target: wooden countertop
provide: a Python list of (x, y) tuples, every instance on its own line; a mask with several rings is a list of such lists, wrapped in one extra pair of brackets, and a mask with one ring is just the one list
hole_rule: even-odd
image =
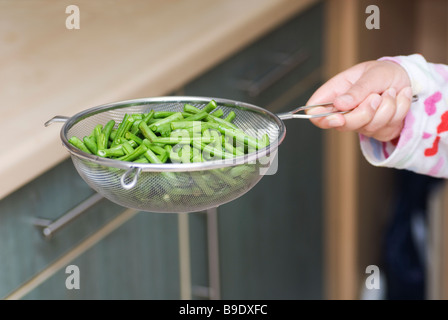
[[(4, 197), (69, 156), (62, 146), (59, 135), (61, 124), (44, 127), (46, 121), (57, 115), (71, 116), (82, 110), (109, 102), (168, 94), (257, 38), (315, 2), (315, 0), (139, 0), (93, 1), (37, 0), (29, 1), (3, 0), (0, 5), (0, 127), (3, 134), (0, 144), (0, 198)], [(80, 29), (66, 29), (66, 20), (69, 16), (65, 9), (72, 4), (76, 4), (80, 12)]]

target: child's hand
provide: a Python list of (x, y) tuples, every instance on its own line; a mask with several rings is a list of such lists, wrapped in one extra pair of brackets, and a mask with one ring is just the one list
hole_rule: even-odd
[[(334, 128), (343, 131), (355, 131), (381, 141), (389, 141), (399, 136), (403, 126), (405, 117), (411, 105), (412, 95), (410, 80), (406, 72), (399, 64), (389, 61), (367, 61), (354, 66), (340, 73), (328, 81), (317, 90), (308, 101), (307, 106), (327, 102), (333, 102), (336, 108), (343, 111), (352, 110), (348, 113), (332, 115), (324, 118), (316, 118), (311, 120), (315, 125), (323, 129)], [(312, 113), (324, 112), (319, 108), (314, 108)]]

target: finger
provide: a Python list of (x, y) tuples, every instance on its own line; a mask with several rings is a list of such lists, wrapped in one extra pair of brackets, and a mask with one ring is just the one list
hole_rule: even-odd
[(391, 120), (394, 116), (397, 108), (396, 103), (396, 90), (393, 88), (391, 88), (382, 94), (382, 101), (380, 105), (376, 111), (374, 116), (372, 120), (368, 124), (361, 128), (359, 132), (367, 136), (373, 136), (382, 129), (386, 128)]
[(386, 88), (384, 85), (384, 79), (379, 73), (375, 73), (367, 71), (342, 95), (337, 97), (334, 101), (336, 108), (343, 110), (349, 110), (355, 108), (360, 102), (365, 100), (372, 93), (382, 93)]
[(334, 76), (323, 84), (322, 86), (315, 91), (308, 101), (306, 105), (315, 105), (321, 103), (332, 102), (339, 96), (343, 94), (359, 79), (366, 68), (369, 62), (363, 62), (352, 67)]
[[(326, 117), (322, 117), (312, 118), (310, 120), (313, 124), (322, 129), (327, 129), (339, 127), (344, 125), (345, 123), (345, 119), (343, 115), (341, 114), (334, 114)], [(315, 107), (317, 108), (310, 109), (307, 113), (307, 114), (314, 115), (318, 114), (327, 113), (329, 112), (329, 109), (324, 107)]]
[(334, 102), (336, 107), (341, 110), (349, 110), (354, 108), (361, 101), (365, 100), (368, 95), (372, 93), (381, 94), (389, 88), (393, 88), (398, 91), (409, 85), (410, 81), (405, 70), (395, 62), (387, 61), (378, 61), (367, 64), (365, 71), (353, 84), (347, 91), (346, 93), (336, 98)]
[(345, 131), (357, 131), (361, 128), (368, 124), (372, 120), (374, 116), (376, 111), (380, 104), (382, 99), (378, 94), (371, 94), (354, 109), (348, 113), (344, 115), (345, 121), (344, 125), (338, 128), (338, 130)]
[(412, 98), (412, 89), (409, 87), (404, 88), (406, 89), (401, 90), (397, 96), (396, 101), (396, 109), (395, 113), (393, 117), (390, 121), (386, 128), (381, 130), (372, 137), (380, 141), (391, 141), (399, 136), (403, 128), (405, 118), (409, 110), (411, 104)]
[(402, 90), (399, 93), (396, 100), (397, 108), (396, 112), (393, 118), (390, 122), (392, 123), (390, 124), (395, 126), (395, 125), (403, 123), (404, 120), (410, 108), (412, 100), (412, 91), (411, 87), (407, 87)]

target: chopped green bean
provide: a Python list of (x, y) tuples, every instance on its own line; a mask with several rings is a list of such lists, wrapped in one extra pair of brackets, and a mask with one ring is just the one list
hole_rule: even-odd
[(115, 125), (115, 121), (113, 120), (109, 120), (104, 127), (102, 132), (105, 134), (106, 140), (107, 142), (110, 138), (111, 132), (112, 132)]
[(150, 128), (152, 129), (150, 130), (156, 131), (158, 128), (159, 127), (165, 124), (167, 124), (171, 122), (171, 121), (183, 119), (183, 116), (181, 112), (176, 112), (171, 115), (160, 120), (151, 124)]
[(123, 149), (125, 153), (126, 154), (130, 154), (134, 152), (134, 148), (132, 146), (129, 142), (130, 141), (124, 140), (123, 142), (123, 139), (120, 139), (120, 141), (123, 147)]
[(123, 118), (123, 120), (118, 127), (117, 130), (116, 134), (114, 135), (114, 139), (111, 145), (112, 146), (118, 145), (118, 138), (120, 138), (124, 135), (125, 131), (125, 129), (129, 123), (128, 120), (130, 118), (129, 114), (125, 114)]
[(76, 147), (82, 151), (86, 152), (87, 153), (92, 154), (85, 144), (84, 143), (84, 142), (75, 136), (73, 136), (68, 140), (72, 145)]
[(141, 122), (139, 126), (139, 128), (143, 136), (147, 139), (152, 142), (158, 138), (158, 137), (148, 126), (145, 122)]
[(154, 110), (152, 110), (144, 116), (142, 120), (143, 121), (144, 121), (147, 125), (149, 121), (153, 118), (155, 113)]
[(214, 111), (209, 114), (212, 115), (216, 117), (221, 117), (225, 114), (224, 113), (222, 109), (215, 109)]
[(226, 118), (223, 119), (228, 122), (232, 122), (235, 118), (236, 117), (236, 113), (234, 111), (230, 111)]
[(123, 148), (123, 145), (116, 145), (116, 146), (106, 149), (98, 150), (98, 156), (110, 158), (120, 157), (125, 155), (125, 152)]
[[(121, 121), (109, 120), (105, 125), (99, 124), (94, 127), (90, 134), (81, 140), (73, 136), (68, 142), (83, 151), (92, 154), (121, 161), (131, 161), (141, 163), (158, 163), (177, 162), (182, 163), (199, 162), (220, 159), (228, 159), (261, 149), (270, 143), (268, 134), (254, 136), (238, 128), (233, 122), (237, 115), (232, 109), (224, 118), (224, 109), (220, 108), (214, 99), (201, 108), (185, 103), (182, 111), (149, 110), (144, 113), (125, 113)], [(219, 171), (216, 175), (220, 176), (222, 181), (227, 181), (228, 184), (235, 179), (234, 172), (229, 173)], [(219, 190), (219, 186), (208, 186), (209, 190)], [(172, 178), (176, 177), (173, 173), (167, 174)], [(172, 183), (177, 184), (173, 179)]]
[(217, 107), (217, 104), (215, 100), (211, 100), (204, 108), (203, 111), (207, 112), (208, 113), (209, 113)]
[(99, 136), (103, 129), (102, 130), (103, 126), (100, 124), (99, 124), (95, 126), (93, 131), (92, 135), (95, 139), (95, 141), (98, 141)]
[(201, 112), (201, 109), (198, 108), (190, 104), (186, 103), (185, 105), (184, 103), (184, 109), (183, 107), (184, 112), (191, 113), (195, 114)]
[(145, 153), (148, 149), (144, 144), (143, 144), (134, 149), (133, 152), (126, 155), (119, 159), (119, 160), (124, 161), (133, 161), (137, 159)]
[(128, 132), (125, 133), (125, 139), (134, 141), (135, 142), (139, 145), (141, 145), (143, 142), (143, 140), (135, 134), (128, 131)]
[(83, 139), (84, 144), (89, 150), (92, 154), (97, 154), (98, 149), (97, 144), (94, 140), (95, 140), (94, 138), (89, 136), (85, 136)]
[(201, 120), (205, 118), (209, 115), (205, 110), (204, 110), (185, 118), (185, 120), (190, 121), (196, 121)]
[(144, 154), (144, 157), (151, 163), (162, 163), (162, 162), (157, 156), (151, 149), (147, 149)]

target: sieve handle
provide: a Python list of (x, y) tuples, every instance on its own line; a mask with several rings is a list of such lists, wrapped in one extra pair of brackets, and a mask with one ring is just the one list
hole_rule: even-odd
[[(282, 120), (286, 120), (296, 118), (309, 119), (329, 116), (335, 114), (344, 114), (349, 112), (352, 110), (342, 111), (333, 111), (324, 113), (314, 114), (296, 114), (299, 113), (299, 112), (318, 107), (323, 107), (328, 106), (333, 104), (333, 102), (327, 102), (329, 103), (316, 104), (318, 105), (301, 106), (291, 111), (277, 114), (278, 117)], [(414, 95), (412, 98), (411, 102), (415, 102), (418, 101), (418, 96)]]
[[(121, 180), (121, 184), (124, 189), (129, 190), (133, 188), (136, 184), (138, 180), (138, 178), (143, 168), (139, 167), (130, 167), (122, 176), (120, 182)], [(129, 182), (127, 181), (130, 180)]]
[(315, 114), (297, 114), (297, 113), (310, 109), (318, 107), (323, 107), (328, 106), (334, 104), (331, 102), (327, 103), (324, 103), (316, 105), (304, 106), (299, 107), (291, 111), (277, 114), (278, 117), (282, 120), (286, 120), (296, 118), (304, 119), (308, 119), (322, 117), (329, 116), (335, 114), (343, 114), (348, 112), (350, 111), (335, 111), (323, 113)]
[(56, 116), (46, 122), (44, 123), (45, 127), (46, 127), (54, 123), (63, 122), (65, 123), (69, 118), (70, 117), (62, 116)]

